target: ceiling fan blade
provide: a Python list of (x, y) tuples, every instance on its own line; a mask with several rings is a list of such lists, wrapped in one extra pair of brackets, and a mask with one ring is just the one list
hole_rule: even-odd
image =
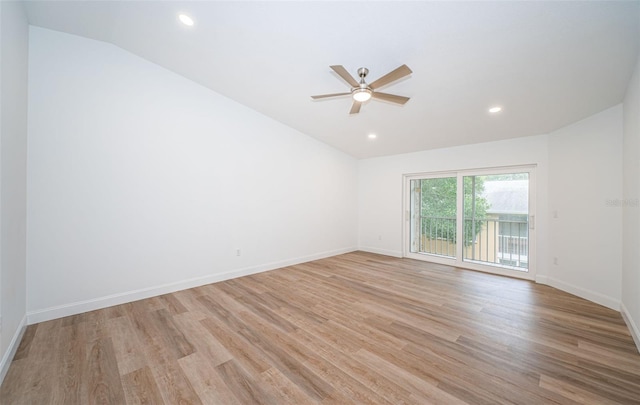
[(411, 98), (407, 97), (390, 94), (377, 92), (373, 92), (372, 95), (373, 98), (390, 102), (398, 104), (405, 104)]
[(344, 80), (352, 87), (358, 87), (359, 85), (358, 81), (350, 75), (346, 69), (341, 65), (333, 65), (329, 67), (332, 69)]
[(343, 96), (352, 94), (350, 92), (346, 92), (344, 93), (336, 93), (332, 94), (316, 95), (310, 97), (313, 99), (321, 99), (325, 98)]
[(411, 69), (407, 65), (403, 65), (376, 80), (369, 85), (374, 90), (385, 85), (409, 75), (412, 73)]
[(352, 105), (352, 107), (349, 113), (350, 114), (355, 114), (359, 113), (362, 103), (357, 101), (354, 101)]

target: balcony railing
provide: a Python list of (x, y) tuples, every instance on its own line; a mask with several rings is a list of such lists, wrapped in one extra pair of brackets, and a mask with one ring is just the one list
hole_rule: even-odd
[(498, 238), (499, 243), (498, 250), (500, 257), (499, 259), (512, 261), (517, 260), (526, 262), (528, 257), (528, 237), (503, 235), (499, 235)]
[(421, 237), (419, 243), (419, 252), (444, 256), (455, 257), (456, 253), (456, 218), (438, 217), (420, 217), (421, 231)]
[[(463, 255), (464, 260), (477, 262), (504, 267), (514, 267), (527, 270), (529, 259), (528, 221), (491, 219), (465, 220)], [(411, 238), (418, 244), (417, 252), (444, 256), (455, 257), (456, 253), (456, 219), (444, 217), (420, 217), (420, 238)], [(414, 243), (414, 252), (416, 247)]]

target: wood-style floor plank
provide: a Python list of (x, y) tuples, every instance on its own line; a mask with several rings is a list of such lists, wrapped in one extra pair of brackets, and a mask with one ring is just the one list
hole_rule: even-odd
[(122, 382), (127, 404), (134, 404), (139, 405), (146, 404), (150, 405), (164, 402), (163, 400), (154, 378), (149, 367), (145, 366), (122, 376)]
[[(95, 341), (90, 343), (87, 353), (87, 383), (80, 386), (82, 387), (79, 403), (96, 404), (116, 404), (125, 402), (124, 393), (111, 338)], [(59, 387), (54, 387), (53, 392)]]
[(242, 404), (341, 404), (640, 404), (640, 356), (620, 313), (544, 285), (413, 260), (356, 252), (324, 259), (28, 326), (0, 390), (0, 404)]
[(242, 403), (234, 394), (231, 387), (227, 385), (218, 371), (217, 366), (224, 363), (215, 364), (200, 353), (197, 352), (193, 354), (183, 358), (178, 361), (185, 375), (191, 383), (203, 404), (238, 405), (242, 405)]
[(85, 324), (75, 324), (69, 326), (63, 327), (60, 333), (60, 350), (56, 352), (60, 356), (55, 362), (61, 366), (58, 370), (56, 386), (59, 388), (52, 392), (52, 403), (79, 403), (83, 386), (87, 375), (86, 347), (83, 343), (86, 341)]

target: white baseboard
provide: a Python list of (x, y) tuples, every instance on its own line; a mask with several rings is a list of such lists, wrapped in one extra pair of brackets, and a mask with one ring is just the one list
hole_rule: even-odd
[(636, 345), (638, 351), (640, 354), (640, 330), (634, 321), (624, 303), (621, 303), (620, 307), (620, 311), (624, 320), (628, 327), (631, 335)]
[(356, 248), (345, 248), (277, 262), (268, 263), (250, 267), (232, 270), (227, 272), (209, 275), (142, 289), (120, 293), (72, 303), (27, 312), (28, 325), (46, 321), (126, 303), (187, 289), (271, 270), (351, 252), (356, 251)]
[(620, 307), (620, 301), (602, 294), (589, 290), (581, 288), (551, 277), (539, 275), (536, 278), (536, 282), (538, 283), (547, 285), (599, 304), (614, 310), (619, 311)]
[(404, 257), (402, 251), (389, 250), (370, 247), (365, 247), (359, 246), (358, 250), (366, 252), (373, 253), (400, 258)]
[(17, 329), (14, 334), (10, 343), (4, 355), (0, 361), (0, 386), (2, 383), (7, 373), (21, 341), (25, 331), (26, 330), (27, 318), (28, 317), (24, 316), (19, 324)]

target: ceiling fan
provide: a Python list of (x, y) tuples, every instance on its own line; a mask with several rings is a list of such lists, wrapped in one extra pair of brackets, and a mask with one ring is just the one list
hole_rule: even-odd
[(369, 72), (368, 68), (360, 67), (357, 72), (360, 78), (359, 82), (347, 72), (347, 70), (341, 65), (334, 65), (329, 67), (351, 86), (350, 92), (328, 94), (311, 96), (313, 100), (319, 99), (349, 95), (351, 95), (354, 100), (349, 114), (355, 114), (359, 112), (362, 104), (372, 98), (387, 101), (398, 104), (404, 104), (410, 99), (407, 97), (385, 93), (377, 92), (376, 89), (409, 75), (413, 72), (408, 66), (404, 65), (397, 68), (376, 80), (370, 84), (365, 83), (365, 79)]

